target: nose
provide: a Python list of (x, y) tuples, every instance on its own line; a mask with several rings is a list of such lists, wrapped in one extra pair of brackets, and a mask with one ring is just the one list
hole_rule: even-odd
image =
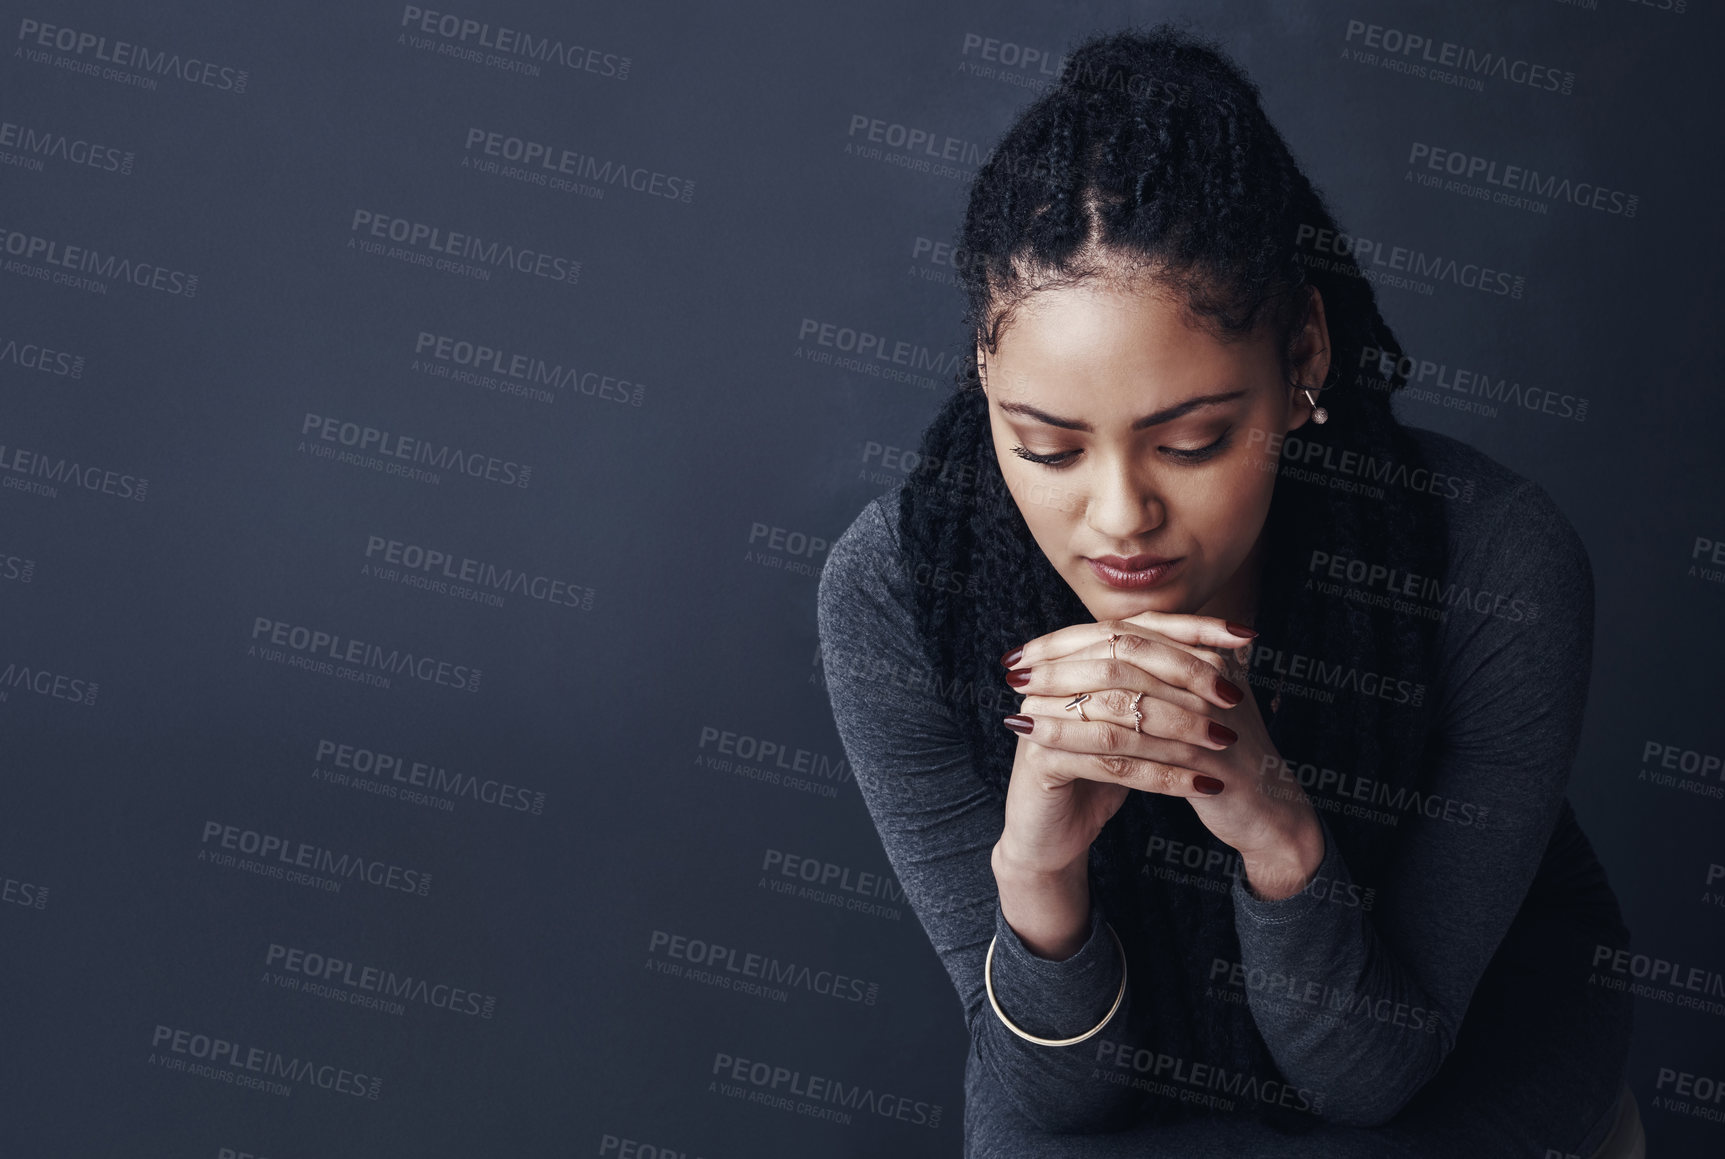
[(1148, 464), (1135, 463), (1129, 455), (1115, 455), (1093, 473), (1093, 485), (1086, 509), (1086, 521), (1097, 535), (1110, 542), (1122, 544), (1140, 543), (1167, 520), (1167, 506)]

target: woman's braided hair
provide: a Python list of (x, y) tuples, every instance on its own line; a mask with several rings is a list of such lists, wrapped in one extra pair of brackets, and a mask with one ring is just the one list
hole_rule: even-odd
[[(1059, 82), (1023, 110), (975, 176), (958, 242), (969, 330), (956, 387), (922, 435), (919, 466), (899, 492), (898, 531), (911, 575), (967, 575), (970, 583), (918, 585), (916, 615), (928, 658), (946, 689), (992, 688), (1002, 678), (1001, 653), (1061, 626), (1095, 620), (1039, 548), (1005, 487), (995, 455), (974, 347), (994, 350), (1014, 305), (1036, 289), (1147, 269), (1226, 341), (1269, 327), (1287, 360), (1312, 286), (1322, 294), (1331, 344), (1330, 370), (1320, 399), (1333, 417), (1289, 436), (1264, 531), (1265, 561), (1250, 679), (1279, 753), (1301, 769), (1330, 769), (1393, 794), (1422, 783), (1432, 703), (1417, 695), (1407, 704), (1358, 691), (1362, 673), (1424, 689), (1434, 659), (1436, 620), (1320, 592), (1309, 567), (1314, 550), (1432, 577), (1445, 575), (1446, 525), (1440, 499), (1412, 485), (1424, 456), (1391, 412), (1390, 395), (1405, 384), (1401, 349), (1351, 255), (1310, 252), (1309, 239), (1340, 233), (1328, 208), (1262, 110), (1256, 86), (1219, 48), (1167, 25), (1093, 37), (1068, 54)], [(1134, 996), (1131, 1038), (1179, 1058), (1267, 1078), (1280, 1076), (1238, 988), (1211, 980), (1214, 961), (1239, 962), (1230, 874), (1174, 874), (1146, 856), (1153, 836), (1234, 858), (1181, 799), (1133, 791), (1089, 851), (1093, 896), (1128, 947)], [(1394, 854), (1395, 824), (1342, 813), (1339, 798), (1315, 782), (1307, 785), (1357, 883), (1371, 883)], [(956, 712), (982, 781), (1004, 799), (1017, 745), (991, 696), (976, 695)], [(1356, 452), (1384, 482), (1371, 493), (1287, 477), (1294, 448), (1315, 456)], [(1353, 691), (1289, 686), (1273, 715), (1266, 704), (1288, 657), (1296, 653), (1352, 679)], [(1235, 1105), (1294, 1131), (1312, 1119), (1246, 1096)], [(1160, 1119), (1192, 1113), (1179, 1100), (1144, 1097), (1141, 1114)]]

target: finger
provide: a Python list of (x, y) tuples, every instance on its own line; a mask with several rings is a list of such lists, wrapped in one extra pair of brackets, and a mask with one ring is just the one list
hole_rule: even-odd
[[(1212, 750), (1222, 750), (1237, 742), (1238, 736), (1233, 729), (1211, 717), (1212, 707), (1186, 690), (1164, 685), (1160, 696), (1112, 687), (1092, 694), (1081, 704), (1089, 720), (1111, 723), (1140, 734), (1184, 742)], [(1020, 715), (1076, 718), (1077, 709), (1066, 709), (1072, 697), (1027, 696), (1019, 708)], [(1134, 717), (1134, 707), (1142, 716)]]
[(1222, 674), (1218, 665), (1207, 658), (1170, 645), (1136, 636), (1122, 637), (1118, 643), (1123, 654), (1110, 658), (1055, 660), (1011, 671), (1008, 682), (1016, 690), (1027, 695), (1059, 696), (1103, 689), (1158, 692), (1158, 685), (1173, 685), (1221, 708), (1231, 708), (1245, 698), (1243, 689)]
[(1258, 636), (1258, 632), (1249, 626), (1217, 617), (1147, 611), (1124, 619), (1122, 623), (1141, 626), (1180, 642), (1202, 647), (1234, 649)]
[(1214, 796), (1224, 790), (1225, 784), (1207, 750), (1178, 741), (1144, 736), (1105, 721), (1068, 721), (1049, 716), (1019, 714), (1005, 719), (1016, 722), (1030, 721), (1030, 731), (1013, 730), (1047, 751), (1036, 760), (1049, 763), (1063, 775), (1180, 797), (1199, 798)]
[(1207, 648), (1189, 645), (1163, 637), (1156, 633), (1140, 630), (1121, 634), (1111, 642), (1108, 637), (1089, 644), (1063, 657), (1055, 657), (1050, 659), (1078, 659), (1129, 656), (1132, 649), (1139, 647), (1138, 643), (1129, 641), (1129, 636), (1135, 640), (1148, 639), (1186, 652), (1203, 660), (1225, 674), (1223, 654)]
[(1128, 633), (1135, 627), (1146, 629), (1180, 643), (1200, 647), (1238, 648), (1257, 634), (1254, 630), (1237, 625), (1243, 631), (1236, 633), (1228, 628), (1229, 622), (1219, 618), (1163, 613), (1146, 612), (1126, 619), (1113, 619), (1064, 627), (1026, 642), (1022, 648), (1006, 654), (1012, 661), (1005, 666), (1016, 667), (1064, 656), (1098, 641), (1106, 641), (1109, 636)]

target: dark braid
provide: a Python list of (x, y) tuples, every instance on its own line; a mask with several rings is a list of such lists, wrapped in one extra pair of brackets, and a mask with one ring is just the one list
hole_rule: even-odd
[[(1165, 26), (1092, 38), (1069, 54), (1061, 81), (1024, 109), (977, 173), (959, 236), (969, 329), (955, 390), (922, 435), (920, 467), (901, 490), (898, 520), (907, 561), (970, 576), (969, 585), (920, 585), (916, 613), (927, 656), (947, 688), (987, 688), (1004, 677), (997, 656), (1033, 637), (1094, 618), (1040, 550), (1003, 483), (978, 374), (975, 343), (993, 351), (1014, 306), (1035, 289), (1148, 269), (1225, 339), (1248, 335), (1267, 321), (1288, 365), (1311, 285), (1322, 294), (1333, 353), (1322, 397), (1332, 420), (1290, 434), (1263, 534), (1266, 549), (1250, 684), (1284, 759), (1406, 789), (1424, 785), (1433, 694), (1412, 705), (1341, 690), (1330, 703), (1285, 692), (1271, 712), (1277, 650), (1417, 684), (1432, 684), (1436, 621), (1320, 594), (1307, 578), (1312, 550), (1441, 578), (1446, 566), (1446, 524), (1440, 499), (1414, 486), (1384, 481), (1381, 499), (1287, 477), (1293, 448), (1351, 451), (1410, 473), (1423, 464), (1420, 448), (1391, 414), (1390, 395), (1405, 384), (1400, 346), (1351, 256), (1302, 254), (1302, 243), (1336, 221), (1261, 109), (1257, 87), (1214, 46)], [(1233, 856), (1183, 800), (1133, 791), (1090, 849), (1093, 894), (1127, 946), (1135, 990), (1132, 1040), (1187, 1060), (1265, 1077), (1280, 1077), (1246, 1006), (1205, 994), (1212, 960), (1239, 961), (1231, 894), (1157, 877), (1143, 859), (1153, 835)], [(1394, 855), (1395, 825), (1342, 813), (1333, 791), (1308, 784), (1357, 883), (1370, 885)], [(991, 697), (979, 696), (957, 713), (980, 776), (1003, 800), (1017, 745)], [(1311, 1118), (1245, 1096), (1235, 1104), (1292, 1131), (1310, 1125)], [(1156, 1119), (1198, 1113), (1171, 1099), (1145, 1097), (1142, 1113)]]

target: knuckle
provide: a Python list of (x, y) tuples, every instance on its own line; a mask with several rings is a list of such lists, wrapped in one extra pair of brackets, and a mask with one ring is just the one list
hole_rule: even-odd
[(1110, 714), (1122, 717), (1130, 717), (1134, 698), (1139, 694), (1120, 688), (1111, 688), (1101, 695), (1103, 705)]
[(1116, 779), (1123, 779), (1132, 774), (1134, 763), (1131, 759), (1119, 754), (1094, 754), (1094, 762), (1103, 772)]
[(1207, 687), (1214, 671), (1199, 655), (1188, 653), (1187, 675), (1196, 687)]
[(1184, 794), (1188, 786), (1188, 773), (1183, 769), (1170, 765), (1163, 765), (1163, 784), (1165, 792), (1173, 794)]

